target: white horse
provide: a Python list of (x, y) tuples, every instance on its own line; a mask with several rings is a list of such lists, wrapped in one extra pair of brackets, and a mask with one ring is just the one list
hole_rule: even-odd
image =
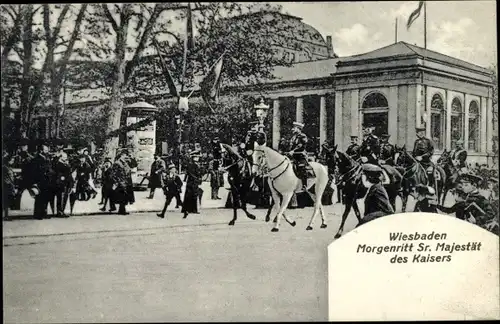
[[(300, 179), (295, 174), (293, 170), (292, 163), (289, 158), (266, 146), (266, 143), (260, 145), (255, 141), (253, 155), (253, 174), (257, 173), (258, 169), (266, 167), (268, 171), (268, 180), (274, 202), (273, 207), (277, 206), (278, 210), (275, 227), (271, 230), (276, 233), (279, 229), (281, 214), (290, 225), (295, 226), (295, 221), (291, 222), (284, 213), (294, 193), (302, 188)], [(312, 230), (312, 226), (316, 216), (320, 211), (322, 220), (321, 228), (326, 228), (327, 226), (322, 204), (321, 199), (328, 181), (328, 172), (325, 166), (316, 162), (309, 162), (316, 176), (314, 179), (308, 179), (307, 191), (315, 184), (315, 199), (311, 196), (315, 201), (314, 213), (306, 230)], [(309, 191), (306, 192), (311, 195)]]

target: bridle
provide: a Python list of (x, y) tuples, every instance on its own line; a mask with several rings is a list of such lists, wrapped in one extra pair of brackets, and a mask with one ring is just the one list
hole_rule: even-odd
[[(267, 170), (267, 174), (273, 181), (277, 179), (285, 173), (288, 169), (290, 165), (291, 164), (289, 159), (286, 157), (284, 157), (284, 158), (279, 164), (274, 167)], [(277, 169), (281, 166), (287, 161), (289, 162), (284, 170), (278, 174), (279, 175), (273, 177), (271, 174), (271, 172)], [(259, 169), (263, 169), (264, 167), (264, 163), (258, 163), (260, 164), (256, 164), (256, 165)], [(254, 152), (260, 152), (265, 156), (265, 150), (255, 149)]]
[[(357, 175), (357, 171), (360, 169), (361, 165), (356, 163), (352, 158), (347, 155), (344, 156), (348, 159), (347, 160), (351, 162), (352, 166), (349, 170), (339, 176), (339, 182), (346, 182), (350, 180), (356, 176)], [(344, 178), (348, 175), (350, 174), (351, 172), (352, 174), (349, 178), (345, 179)], [(335, 151), (334, 155), (339, 153)]]

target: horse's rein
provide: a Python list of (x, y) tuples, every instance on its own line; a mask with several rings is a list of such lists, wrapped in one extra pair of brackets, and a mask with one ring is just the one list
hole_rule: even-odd
[[(277, 179), (278, 178), (283, 174), (285, 173), (288, 168), (290, 164), (288, 164), (286, 168), (281, 173), (274, 177), (272, 177), (270, 173), (275, 170), (282, 165), (287, 161), (289, 161), (290, 160), (286, 157), (285, 156), (282, 162), (281, 162), (276, 166), (267, 170), (267, 175), (273, 180)], [(263, 150), (254, 150), (260, 152), (262, 152), (265, 156), (265, 151)], [(258, 164), (259, 168), (263, 168), (262, 164)]]

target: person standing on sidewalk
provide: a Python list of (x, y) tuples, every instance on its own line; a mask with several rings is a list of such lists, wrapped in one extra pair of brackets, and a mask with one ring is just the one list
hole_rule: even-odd
[(51, 183), (53, 179), (53, 175), (52, 162), (48, 156), (49, 150), (46, 145), (40, 145), (38, 152), (31, 161), (30, 165), (31, 183), (31, 188), (30, 193), (35, 197), (34, 208), (34, 218), (40, 220), (51, 217), (47, 213), (48, 204), (51, 197)]
[(175, 165), (171, 163), (168, 167), (170, 172), (165, 176), (164, 183), (164, 193), (166, 198), (165, 203), (163, 209), (161, 213), (157, 214), (158, 217), (163, 218), (168, 207), (168, 206), (173, 198), (176, 197), (177, 201), (177, 205), (176, 208), (178, 208), (180, 199), (180, 194), (182, 190), (183, 183), (179, 176), (175, 173)]
[[(131, 173), (131, 169), (128, 162), (128, 151), (124, 149), (118, 153), (118, 157), (112, 167), (112, 174), (113, 184), (112, 188), (114, 192), (114, 203), (115, 203), (119, 204), (118, 213), (122, 215), (130, 214), (126, 210), (125, 206), (130, 203), (134, 203), (133, 194), (133, 188), (131, 188), (132, 180)], [(111, 207), (112, 211), (114, 208), (114, 204)], [(132, 190), (132, 195), (130, 194)]]
[(150, 189), (150, 194), (148, 199), (153, 199), (156, 188), (163, 188), (164, 184), (163, 183), (163, 177), (166, 170), (166, 164), (164, 160), (160, 158), (159, 154), (154, 154), (154, 161), (151, 166), (148, 186)]
[(113, 190), (112, 167), (111, 158), (106, 158), (102, 168), (102, 201), (103, 207), (99, 210), (104, 211), (106, 210), (106, 206), (109, 200), (110, 209), (114, 205), (113, 200)]
[(13, 156), (7, 155), (3, 157), (3, 188), (2, 192), (3, 204), (3, 212), (4, 210), (3, 220), (10, 220), (8, 213), (8, 211), (14, 200), (17, 193), (15, 182), (15, 178), (14, 173), (12, 167), (14, 160)]
[(181, 211), (184, 215), (185, 219), (189, 213), (193, 213), (198, 214), (198, 205), (199, 187), (201, 184), (201, 172), (200, 167), (198, 163), (200, 156), (197, 151), (190, 154), (186, 171), (186, 189), (183, 201), (183, 207)]
[(67, 154), (64, 152), (60, 152), (54, 166), (54, 177), (55, 175), (54, 184), (55, 195), (57, 202), (57, 217), (69, 217), (65, 214), (65, 210), (69, 195), (73, 187), (74, 181), (70, 164), (69, 165)]
[(92, 199), (94, 199), (97, 195), (97, 190), (95, 186), (94, 181), (95, 175), (94, 177), (96, 166), (95, 161), (93, 157), (89, 154), (89, 149), (85, 148), (82, 153), (85, 158), (85, 162), (88, 164), (90, 173), (89, 175), (88, 182), (89, 186), (91, 189)]

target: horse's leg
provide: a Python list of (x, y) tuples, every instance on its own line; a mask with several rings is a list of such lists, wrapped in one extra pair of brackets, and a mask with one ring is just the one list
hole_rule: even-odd
[(405, 187), (405, 190), (403, 190), (401, 198), (402, 198), (402, 211), (403, 213), (406, 212), (406, 208), (409, 194), (408, 190)]
[(235, 193), (236, 190), (231, 186), (231, 190), (230, 192), (232, 200), (233, 215), (233, 219), (227, 224), (231, 226), (233, 226), (234, 225), (236, 220), (237, 220), (237, 201), (238, 197)]
[(346, 194), (344, 197), (344, 201), (345, 209), (343, 214), (342, 217), (341, 223), (337, 233), (336, 233), (335, 237), (336, 239), (341, 237), (344, 228), (345, 222), (353, 204), (353, 199)]
[(277, 221), (275, 226), (272, 230), (273, 232), (277, 232), (279, 230), (280, 220), (281, 222), (281, 217), (283, 214), (288, 205), (293, 194), (293, 192), (291, 192), (283, 194), (283, 199), (277, 215)]
[(253, 220), (257, 219), (256, 218), (256, 216), (251, 213), (247, 210), (247, 196), (250, 189), (248, 188), (247, 188), (248, 190), (242, 194), (241, 195), (241, 200), (240, 198), (241, 204), (241, 209), (245, 212), (247, 217)]
[(269, 222), (270, 220), (270, 216), (271, 212), (273, 209), (275, 205), (275, 201), (273, 197), (272, 202), (268, 209), (265, 219), (266, 222)]
[[(314, 170), (317, 176), (316, 186), (315, 191), (315, 202), (314, 211), (309, 224), (306, 230), (312, 230), (312, 226), (314, 222), (314, 220), (317, 214), (320, 213), (322, 218), (322, 223), (321, 228), (326, 228), (325, 220), (324, 215), (322, 209), (322, 197), (328, 180), (328, 176), (327, 174), (323, 175), (326, 177), (326, 183), (324, 180), (325, 178), (321, 176), (321, 172), (318, 170), (319, 171)], [(311, 194), (309, 194), (312, 198), (313, 198)]]
[(320, 213), (322, 220), (322, 226), (321, 224), (320, 228), (326, 228), (327, 226), (326, 221), (326, 217), (324, 211), (323, 205), (320, 205)]

